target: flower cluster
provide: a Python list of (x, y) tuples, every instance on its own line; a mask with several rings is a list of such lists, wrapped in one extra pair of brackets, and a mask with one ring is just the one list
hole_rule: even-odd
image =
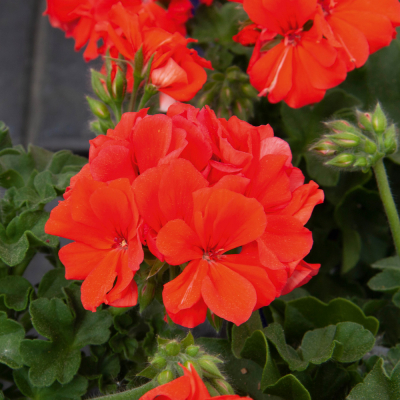
[[(116, 60), (122, 55), (127, 63), (127, 70), (128, 90), (132, 91), (133, 83), (133, 69), (144, 68), (138, 73), (143, 76), (151, 61), (150, 81), (159, 90), (180, 101), (190, 100), (206, 82), (207, 76), (203, 68), (211, 68), (211, 64), (199, 56), (195, 50), (187, 48), (187, 44), (195, 40), (185, 38), (186, 32), (185, 23), (191, 15), (192, 6), (189, 0), (172, 0), (168, 2), (168, 9), (164, 9), (156, 1), (126, 0), (75, 0), (66, 2), (62, 0), (47, 0), (48, 7), (46, 11), (52, 25), (65, 31), (67, 36), (72, 36), (75, 40), (75, 49), (79, 50), (87, 44), (83, 57), (88, 61), (106, 53)], [(142, 66), (135, 65), (135, 56), (140, 49), (143, 54), (141, 61)]]
[(396, 0), (371, 1), (367, 0), (286, 0), (278, 1), (242, 0), (243, 6), (251, 21), (233, 39), (245, 45), (255, 45), (248, 69), (251, 83), (259, 90), (261, 96), (268, 96), (269, 102), (276, 103), (283, 100), (290, 106), (295, 108), (320, 101), (328, 89), (338, 85), (346, 78), (347, 72), (364, 65), (370, 54), (389, 44), (396, 33), (395, 28), (400, 25), (400, 3)]
[(175, 400), (209, 400), (213, 399), (220, 400), (235, 400), (243, 398), (241, 396), (235, 395), (212, 396), (194, 368), (192, 367), (186, 368), (182, 366), (180, 367), (183, 369), (184, 375), (170, 382), (151, 390), (141, 397), (140, 400), (152, 400), (156, 399)]
[(169, 316), (174, 322), (192, 328), (205, 320), (208, 308), (213, 313), (238, 325), (246, 321), (254, 310), (267, 305), (277, 297), (305, 283), (318, 272), (319, 265), (308, 264), (302, 259), (309, 253), (313, 242), (311, 232), (304, 227), (315, 205), (323, 201), (323, 193), (313, 181), (304, 185), (304, 177), (300, 170), (292, 166), (290, 148), (286, 142), (274, 136), (270, 125), (255, 127), (237, 118), (220, 119), (207, 107), (201, 110), (181, 103), (176, 103), (169, 108), (167, 115), (147, 115), (146, 109), (136, 113), (125, 113), (115, 129), (90, 141), (89, 163), (72, 179), (64, 200), (52, 212), (45, 232), (76, 241), (62, 248), (59, 255), (65, 266), (67, 279), (85, 279), (82, 288), (82, 301), (85, 308), (94, 311), (102, 303), (118, 306), (132, 306), (137, 302), (137, 287), (133, 277), (143, 259), (143, 245), (156, 257), (172, 266), (181, 266), (182, 272), (163, 287), (163, 301)]

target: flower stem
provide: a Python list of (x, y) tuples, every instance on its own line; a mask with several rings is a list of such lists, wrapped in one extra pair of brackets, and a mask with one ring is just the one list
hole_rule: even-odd
[(134, 79), (133, 88), (128, 108), (128, 112), (132, 112), (135, 111), (136, 102), (138, 91), (141, 81), (140, 79), (134, 75)]
[(92, 400), (134, 400), (138, 399), (146, 393), (157, 386), (157, 384), (153, 381), (151, 381), (146, 384), (140, 387), (115, 394), (107, 395), (100, 397), (93, 398)]
[(393, 198), (390, 188), (386, 171), (383, 161), (383, 157), (378, 161), (377, 161), (373, 167), (380, 195), (389, 223), (393, 238), (396, 251), (398, 256), (400, 256), (400, 221), (398, 213)]

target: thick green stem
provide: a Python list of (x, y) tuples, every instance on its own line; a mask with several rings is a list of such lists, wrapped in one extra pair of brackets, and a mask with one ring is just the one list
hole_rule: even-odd
[(139, 88), (140, 84), (142, 81), (139, 77), (134, 75), (134, 79), (133, 88), (128, 108), (128, 112), (132, 112), (135, 111), (136, 101)]
[(382, 159), (378, 160), (373, 167), (381, 199), (388, 219), (394, 242), (396, 250), (398, 256), (400, 256), (400, 221), (398, 213), (393, 198), (390, 188), (384, 164)]
[(128, 390), (124, 392), (108, 395), (107, 395), (100, 397), (94, 398), (91, 400), (127, 400), (138, 399), (146, 393), (157, 386), (156, 382), (152, 381), (151, 381), (146, 384), (138, 388)]
[(138, 110), (143, 109), (152, 96), (154, 96), (157, 92), (157, 90), (152, 86), (146, 85), (142, 98), (139, 105)]

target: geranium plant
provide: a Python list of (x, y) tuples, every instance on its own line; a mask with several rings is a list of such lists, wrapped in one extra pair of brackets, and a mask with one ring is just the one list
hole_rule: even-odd
[[(400, 120), (400, 44), (395, 35), (400, 22), (399, 0), (253, 0), (192, 3), (188, 0), (48, 0), (45, 15), (51, 25), (64, 31), (87, 62), (99, 57), (103, 67), (91, 71), (92, 94), (86, 98), (94, 119), (89, 124), (93, 135), (88, 144), (88, 159), (65, 150), (55, 153), (32, 145), (27, 148), (12, 145), (6, 123), (0, 123), (0, 185), (4, 188), (0, 210), (0, 398), (13, 399), (207, 400), (212, 399), (331, 400), (400, 399), (400, 222), (396, 205), (400, 184), (397, 124)], [(37, 252), (44, 253), (54, 267), (34, 286), (23, 276)], [(45, 207), (58, 197), (58, 205)]]

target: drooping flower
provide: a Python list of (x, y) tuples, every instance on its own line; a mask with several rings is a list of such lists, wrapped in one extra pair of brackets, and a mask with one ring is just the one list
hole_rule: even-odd
[(81, 289), (81, 297), (84, 308), (93, 311), (102, 303), (108, 304), (116, 307), (126, 307), (136, 305), (138, 295), (137, 286), (133, 278), (143, 259), (143, 252), (138, 233), (139, 215), (129, 181), (125, 179), (118, 179), (108, 183), (99, 182), (82, 176), (75, 181), (66, 199), (53, 209), (45, 228), (46, 233), (63, 237), (75, 241), (61, 248), (59, 255), (60, 259), (65, 266), (67, 279), (84, 280)]
[[(110, 14), (110, 21), (107, 32), (113, 44), (112, 51), (113, 47), (128, 60), (133, 61), (138, 50), (142, 47), (145, 69), (153, 56), (150, 75), (151, 81), (160, 91), (180, 101), (188, 101), (196, 94), (207, 80), (207, 75), (203, 68), (211, 68), (211, 63), (200, 57), (194, 49), (188, 49), (187, 44), (194, 41), (193, 39), (186, 39), (179, 33), (172, 34), (161, 28), (148, 28), (144, 26), (139, 15), (130, 15), (120, 3), (112, 7)], [(132, 68), (127, 69), (128, 88), (132, 86)], [(120, 28), (115, 30), (114, 26)]]
[(353, 1), (343, 0), (318, 0), (319, 12), (316, 21), (322, 31), (323, 34), (333, 46), (337, 47), (341, 58), (345, 61), (348, 70), (360, 67), (365, 63), (369, 55), (383, 47), (389, 45), (391, 41), (396, 34), (395, 27), (400, 26), (400, 3), (396, 0), (369, 1), (365, 0), (357, 0)]
[(184, 375), (168, 383), (155, 388), (151, 390), (141, 397), (139, 400), (154, 400), (158, 399), (167, 400), (209, 400), (213, 399), (220, 400), (229, 400), (244, 399), (237, 395), (226, 395), (211, 397), (204, 383), (194, 368), (193, 369), (190, 365), (188, 369), (182, 366), (180, 367), (183, 369)]
[[(339, 57), (337, 51), (322, 35), (313, 23), (317, 9), (317, 0), (288, 0), (278, 1), (244, 0), (243, 5), (250, 18), (253, 22), (266, 30), (266, 37), (262, 32), (257, 41), (248, 70), (250, 81), (256, 89), (260, 90), (260, 95), (267, 95), (270, 102), (275, 103), (283, 100), (290, 106), (296, 108), (320, 101), (327, 90), (341, 83), (346, 78), (346, 67), (344, 61)], [(271, 39), (274, 46), (270, 49)]]

